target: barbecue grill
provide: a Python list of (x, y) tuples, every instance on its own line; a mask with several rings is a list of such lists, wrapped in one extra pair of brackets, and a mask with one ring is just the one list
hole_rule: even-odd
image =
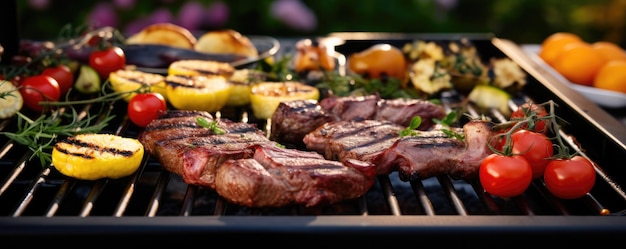
[[(286, 239), (302, 239), (306, 245), (328, 245), (338, 240), (357, 245), (373, 245), (378, 242), (387, 245), (438, 241), (443, 245), (465, 245), (475, 242), (485, 245), (498, 242), (538, 244), (540, 238), (554, 238), (566, 244), (579, 243), (587, 239), (597, 239), (619, 241), (621, 235), (626, 235), (626, 167), (621, 163), (626, 156), (626, 127), (613, 116), (575, 91), (528, 58), (516, 43), (487, 34), (415, 34), (357, 33), (331, 33), (327, 36), (343, 40), (335, 51), (345, 55), (362, 50), (374, 44), (383, 42), (398, 46), (417, 39), (443, 41), (470, 39), (483, 57), (510, 57), (528, 73), (528, 84), (509, 104), (512, 109), (529, 99), (539, 103), (552, 100), (558, 104), (557, 114), (571, 124), (562, 131), (569, 144), (597, 163), (597, 182), (588, 196), (573, 200), (563, 200), (553, 197), (538, 179), (523, 195), (508, 199), (494, 197), (484, 192), (478, 181), (462, 181), (443, 176), (407, 182), (400, 181), (396, 173), (377, 177), (376, 183), (363, 197), (319, 208), (290, 207), (278, 208), (248, 208), (230, 204), (211, 190), (184, 183), (180, 176), (164, 171), (155, 159), (146, 156), (140, 168), (134, 175), (119, 179), (85, 181), (64, 177), (52, 167), (41, 167), (38, 160), (28, 160), (31, 154), (28, 149), (5, 138), (0, 139), (0, 241), (18, 241), (22, 244), (41, 243), (40, 238), (49, 243), (67, 243), (72, 238), (94, 239), (98, 244), (125, 245), (135, 242), (142, 245), (157, 245), (161, 242), (175, 241), (181, 245), (220, 241), (237, 244), (252, 239), (277, 246)], [(104, 131), (135, 138), (141, 130), (125, 117), (125, 103), (114, 103), (111, 107), (117, 116)], [(246, 108), (220, 111), (221, 117), (257, 123), (269, 133), (267, 120), (255, 120)], [(292, 52), (296, 39), (281, 39), (281, 55)], [(0, 121), (0, 131), (15, 130), (15, 119)], [(496, 121), (502, 121), (502, 114), (494, 111), (488, 114)], [(474, 107), (468, 106), (469, 115), (478, 115)], [(91, 112), (90, 106), (84, 106), (82, 112)], [(116, 239), (129, 239), (123, 243)]]

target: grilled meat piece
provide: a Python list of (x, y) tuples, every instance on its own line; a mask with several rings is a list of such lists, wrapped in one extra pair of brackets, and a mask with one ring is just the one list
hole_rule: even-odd
[(218, 119), (217, 126), (224, 130), (226, 134), (217, 134), (211, 129), (200, 126), (195, 119), (199, 117), (205, 118), (209, 122), (215, 121), (206, 112), (173, 110), (169, 111), (150, 123), (138, 137), (139, 141), (146, 147), (146, 151), (159, 160), (163, 168), (173, 173), (180, 175), (186, 183), (215, 189), (215, 169), (225, 161), (230, 159), (249, 158), (253, 155), (255, 145), (264, 143), (273, 144), (254, 124), (235, 122), (225, 119)]
[(413, 99), (382, 99), (377, 95), (368, 95), (366, 96), (357, 96), (343, 97), (331, 96), (323, 99), (317, 104), (311, 101), (298, 101), (280, 104), (272, 117), (271, 139), (277, 142), (298, 145), (302, 145), (302, 140), (306, 134), (311, 132), (325, 122), (344, 120), (385, 120), (405, 127), (409, 126), (412, 118), (419, 115), (423, 120), (417, 130), (430, 130), (434, 125), (433, 118), (442, 119), (447, 115), (445, 109), (441, 106), (425, 100)]
[(491, 131), (491, 124), (485, 121), (475, 120), (468, 122), (461, 128), (452, 128), (448, 130), (464, 135), (465, 139), (461, 140), (450, 137), (441, 130), (419, 131), (416, 135), (399, 138), (399, 133), (404, 127), (390, 122), (373, 120), (365, 120), (361, 121), (338, 121), (325, 124), (314, 131), (306, 135), (303, 140), (308, 149), (319, 152), (327, 158), (342, 161), (349, 159), (356, 159), (376, 164), (378, 174), (388, 174), (394, 171), (398, 171), (401, 180), (405, 181), (417, 179), (424, 179), (433, 176), (447, 174), (454, 178), (469, 179), (475, 177), (482, 159), (492, 153), (487, 144)]
[[(360, 121), (350, 120), (343, 120), (324, 124), (303, 138), (306, 148), (321, 153), (326, 158), (332, 160), (344, 161), (347, 159), (356, 159), (367, 162), (373, 162), (378, 155), (386, 150), (396, 142), (399, 137), (399, 132), (405, 128), (402, 126), (388, 121), (372, 120), (364, 120)], [(387, 165), (377, 165), (377, 174), (389, 174), (393, 169)]]
[(347, 160), (342, 163), (325, 159), (320, 154), (292, 149), (287, 149), (269, 145), (256, 145), (253, 158), (234, 160), (229, 160), (216, 169), (216, 190), (219, 195), (237, 204), (252, 207), (279, 207), (287, 205), (303, 205), (307, 207), (321, 206), (356, 198), (366, 193), (375, 181), (376, 169), (372, 164), (356, 160)]
[(434, 176), (446, 174), (455, 179), (473, 179), (477, 174), (481, 161), (487, 156), (492, 153), (488, 145), (488, 141), (491, 134), (491, 123), (479, 120), (472, 120), (464, 125), (462, 129), (458, 128), (451, 130), (464, 135), (464, 141), (449, 137), (440, 130), (427, 131), (423, 131), (414, 136), (408, 136), (398, 139), (392, 146), (373, 161), (376, 164), (396, 169), (399, 173), (400, 179), (404, 181), (419, 179), (425, 179)]
[(293, 101), (281, 102), (273, 115), (271, 121), (271, 126), (270, 139), (272, 140), (291, 145), (298, 148), (303, 148), (304, 144), (301, 139), (313, 129), (320, 126), (325, 123), (333, 121), (337, 118), (328, 113), (319, 106), (315, 100), (295, 100)]

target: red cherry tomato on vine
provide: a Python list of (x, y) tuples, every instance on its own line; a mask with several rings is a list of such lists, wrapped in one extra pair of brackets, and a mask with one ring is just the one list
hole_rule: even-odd
[(596, 174), (592, 163), (587, 159), (581, 156), (575, 156), (569, 159), (562, 159), (552, 160), (546, 167), (544, 174), (544, 180), (546, 188), (556, 197), (564, 199), (573, 199), (581, 197), (587, 194), (594, 186), (596, 178)]
[[(518, 107), (511, 115), (510, 118), (511, 120), (520, 119), (524, 119), (533, 115), (536, 117), (544, 117), (548, 115), (547, 110), (541, 105), (535, 104), (530, 102), (526, 102)], [(547, 132), (547, 125), (549, 121), (544, 119), (545, 120), (535, 120), (534, 127), (525, 124), (520, 127), (523, 129), (527, 129), (533, 131), (545, 133)]]
[(41, 112), (44, 108), (39, 102), (43, 101), (47, 101), (54, 102), (59, 100), (61, 95), (59, 86), (57, 81), (53, 78), (49, 76), (45, 75), (34, 75), (36, 76), (31, 76), (24, 79), (20, 88), (20, 92), (24, 100), (24, 105), (30, 109), (37, 112)]
[(43, 75), (47, 75), (55, 79), (59, 85), (61, 95), (66, 93), (73, 87), (74, 81), (74, 77), (73, 73), (70, 68), (66, 65), (59, 65), (52, 67), (48, 67), (43, 70), (41, 74)]
[(113, 46), (103, 49), (105, 50), (96, 50), (92, 51), (89, 57), (89, 65), (97, 71), (101, 78), (101, 79), (105, 80), (109, 78), (109, 73), (122, 69), (126, 66), (126, 59), (124, 51), (119, 47)]
[(484, 159), (481, 164), (479, 170), (479, 179), (482, 186), (486, 192), (495, 196), (506, 198), (516, 196), (522, 194), (528, 187), (532, 180), (532, 171), (531, 167), (525, 158), (517, 155), (509, 156), (498, 154), (491, 154)]
[(165, 111), (167, 108), (165, 98), (161, 94), (154, 92), (148, 93), (139, 93), (134, 96), (131, 99), (128, 104), (127, 110), (130, 120), (136, 125), (140, 127), (144, 127), (148, 125), (151, 121), (157, 118), (160, 111)]
[(543, 133), (535, 132), (527, 130), (518, 130), (511, 135), (512, 143), (512, 153), (520, 155), (526, 159), (532, 168), (533, 175), (533, 179), (538, 179), (543, 175), (546, 165), (550, 162), (554, 152), (553, 144), (549, 138)]

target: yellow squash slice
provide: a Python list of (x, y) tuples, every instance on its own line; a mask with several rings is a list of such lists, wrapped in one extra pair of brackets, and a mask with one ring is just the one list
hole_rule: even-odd
[(215, 112), (220, 110), (225, 106), (231, 92), (232, 86), (225, 77), (219, 76), (192, 76), (168, 75), (166, 78), (166, 93), (169, 102), (174, 108), (182, 110), (195, 110), (211, 112)]
[(131, 175), (138, 169), (142, 161), (144, 153), (144, 146), (136, 139), (123, 137), (111, 134), (81, 134), (68, 138), (55, 144), (52, 153), (52, 164), (59, 172), (67, 176), (83, 180), (94, 180), (106, 178), (115, 179)]
[(167, 99), (165, 88), (165, 77), (161, 75), (157, 74), (139, 71), (135, 70), (123, 69), (111, 73), (109, 76), (110, 83), (114, 91), (121, 93), (122, 92), (130, 92), (126, 95), (124, 95), (124, 100), (129, 101), (132, 97), (136, 95), (136, 91), (144, 85), (148, 86), (149, 91), (160, 93), (162, 95)]
[(210, 76), (216, 75), (223, 76), (229, 78), (234, 73), (235, 69), (230, 64), (223, 62), (203, 60), (180, 60), (178, 61), (172, 62), (168, 68), (168, 75), (176, 75), (193, 76), (197, 75)]
[(289, 81), (287, 82), (261, 82), (253, 84), (251, 91), (250, 102), (251, 100), (251, 106), (255, 117), (259, 119), (268, 119), (272, 117), (280, 102), (294, 100), (309, 99), (318, 100), (320, 95), (319, 90), (315, 87), (299, 82)]

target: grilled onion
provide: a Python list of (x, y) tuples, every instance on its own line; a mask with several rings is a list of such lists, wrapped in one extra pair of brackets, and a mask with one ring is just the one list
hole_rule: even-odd
[(253, 112), (255, 117), (259, 119), (270, 119), (277, 108), (280, 102), (287, 101), (305, 99), (309, 99), (318, 100), (320, 95), (318, 88), (299, 82), (289, 81), (287, 82), (262, 82), (256, 83), (252, 86), (250, 99)]
[(144, 152), (144, 146), (136, 139), (123, 137), (110, 134), (80, 134), (69, 138), (55, 144), (52, 153), (52, 163), (55, 168), (64, 175), (83, 180), (95, 180), (105, 178), (109, 178), (116, 179), (133, 174), (139, 167), (143, 158)]

